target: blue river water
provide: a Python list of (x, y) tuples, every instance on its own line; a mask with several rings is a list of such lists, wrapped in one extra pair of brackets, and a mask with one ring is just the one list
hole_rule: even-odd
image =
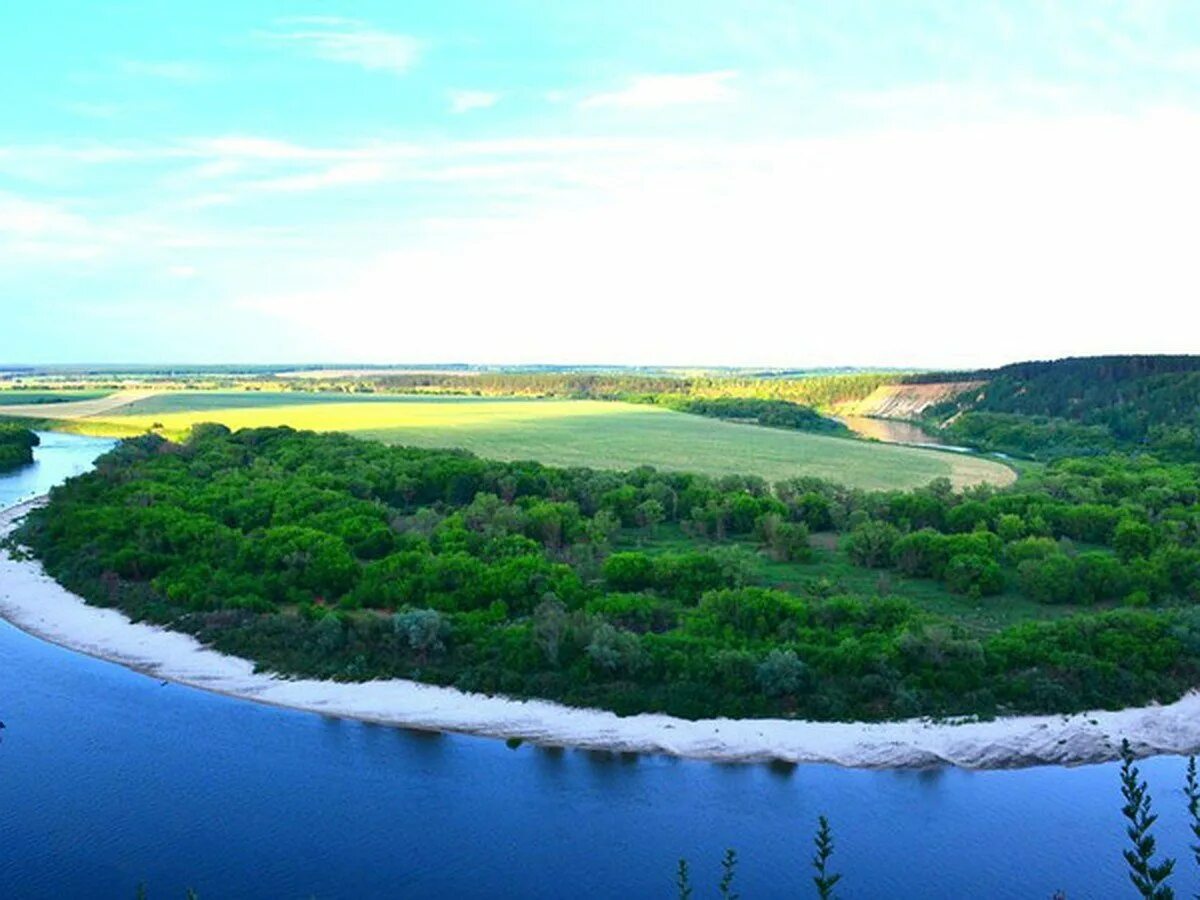
[[(745, 899), (814, 896), (807, 867), (816, 817), (830, 816), (837, 844), (834, 868), (845, 873), (838, 895), (847, 898), (1048, 898), (1060, 888), (1072, 899), (1130, 896), (1120, 856), (1124, 838), (1116, 767), (1110, 765), (989, 772), (848, 770), (830, 766), (722, 765), (660, 757), (543, 749), (463, 736), (425, 734), (271, 708), (159, 681), (44, 642), (0, 622), (0, 805), (0, 898), (132, 898), (143, 881), (151, 898), (178, 897), (190, 886), (203, 898), (516, 897), (673, 897), (676, 860), (690, 858), (697, 897), (713, 896), (725, 847), (739, 851), (737, 888)], [(1187, 846), (1182, 759), (1158, 758), (1141, 763), (1155, 798), (1160, 849), (1179, 858), (1176, 892), (1190, 897), (1200, 886)], [(39, 450), (39, 468), (0, 479), (0, 502), (9, 503), (84, 468), (107, 443), (52, 434)]]

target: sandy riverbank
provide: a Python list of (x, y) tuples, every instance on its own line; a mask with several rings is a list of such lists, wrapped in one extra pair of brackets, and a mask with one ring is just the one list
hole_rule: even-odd
[[(689, 721), (662, 715), (619, 717), (609, 712), (473, 694), (402, 680), (347, 684), (307, 679), (286, 679), (254, 672), (252, 663), (204, 648), (190, 636), (131, 621), (120, 612), (89, 606), (45, 574), (38, 562), (17, 560), (0, 550), (0, 616), (25, 631), (65, 647), (112, 661), (158, 678), (258, 702), (307, 711), (390, 724), (611, 751), (665, 753), (685, 757), (728, 761), (781, 760), (791, 762), (823, 762), (855, 767), (917, 767), (948, 763), (968, 768), (999, 768), (1043, 764), (1078, 764), (1112, 759), (1122, 737), (1128, 737), (1142, 755), (1200, 751), (1200, 693), (1193, 693), (1171, 705), (1069, 716), (1028, 716), (960, 724), (933, 723), (922, 720), (872, 724), (828, 723), (770, 719)], [(0, 512), (0, 537), (6, 535), (39, 498)]]

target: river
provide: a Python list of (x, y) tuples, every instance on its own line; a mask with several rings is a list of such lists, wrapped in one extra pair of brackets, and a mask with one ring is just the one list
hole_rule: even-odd
[(853, 431), (863, 437), (886, 443), (892, 443), (964, 453), (974, 452), (972, 448), (947, 444), (943, 442), (936, 436), (909, 422), (862, 416), (840, 416), (839, 420)]
[[(807, 864), (816, 816), (827, 814), (836, 832), (835, 869), (846, 873), (838, 894), (847, 898), (1048, 897), (1061, 887), (1070, 899), (1129, 895), (1120, 855), (1124, 838), (1115, 765), (1004, 771), (864, 771), (825, 766), (721, 765), (667, 758), (508, 746), (492, 739), (420, 733), (271, 708), (157, 680), (38, 640), (0, 621), (0, 819), (0, 898), (131, 897), (143, 881), (152, 897), (181, 897), (189, 885), (203, 898), (480, 897), (673, 897), (676, 860), (688, 856), (699, 896), (713, 896), (723, 850), (733, 846), (741, 856), (736, 886), (745, 899), (813, 895)], [(1179, 857), (1178, 895), (1192, 895), (1200, 885), (1187, 845), (1182, 759), (1156, 758), (1141, 764), (1155, 794), (1160, 849)], [(0, 479), (0, 503), (11, 503), (86, 467), (111, 442), (48, 434), (31, 468)]]

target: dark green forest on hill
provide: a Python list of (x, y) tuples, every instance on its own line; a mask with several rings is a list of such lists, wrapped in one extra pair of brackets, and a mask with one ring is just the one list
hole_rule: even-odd
[(6, 472), (33, 463), (33, 450), (39, 443), (39, 438), (33, 431), (17, 425), (0, 423), (0, 472)]
[(622, 473), (487, 461), (462, 452), (389, 447), (337, 435), (200, 426), (183, 445), (150, 436), (124, 441), (90, 472), (55, 490), (48, 508), (31, 514), (18, 535), (60, 581), (96, 603), (197, 635), (201, 640), (280, 672), (353, 680), (400, 676), (471, 690), (540, 697), (631, 712), (658, 710), (685, 716), (793, 715), (822, 719), (1074, 710), (1172, 700), (1200, 681), (1200, 467), (1118, 456), (1058, 462), (1012, 487), (954, 493), (944, 481), (916, 491), (869, 493), (803, 477), (772, 485), (749, 477), (709, 478), (642, 468)]
[(1165, 459), (1200, 460), (1200, 356), (1120, 356), (1019, 363), (988, 371), (909, 376), (910, 383), (974, 379), (987, 380), (985, 387), (927, 411), (928, 420), (939, 423), (959, 413), (942, 432), (948, 439), (990, 450), (997, 450), (1045, 459), (1120, 451), (1148, 450)]

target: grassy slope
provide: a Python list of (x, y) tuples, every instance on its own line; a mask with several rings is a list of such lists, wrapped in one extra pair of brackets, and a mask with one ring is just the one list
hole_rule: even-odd
[(486, 457), (502, 459), (531, 458), (555, 465), (630, 468), (645, 464), (664, 469), (696, 471), (714, 475), (755, 473), (771, 480), (800, 475), (814, 475), (865, 488), (901, 488), (919, 485), (944, 475), (960, 486), (985, 481), (1008, 482), (1012, 471), (992, 460), (724, 422), (651, 407), (600, 401), (404, 397), (247, 393), (187, 393), (158, 394), (97, 418), (74, 422), (85, 430), (124, 433), (157, 425), (177, 436), (199, 421), (219, 421), (233, 428), (274, 425), (349, 432), (390, 443), (432, 447), (463, 447)]

